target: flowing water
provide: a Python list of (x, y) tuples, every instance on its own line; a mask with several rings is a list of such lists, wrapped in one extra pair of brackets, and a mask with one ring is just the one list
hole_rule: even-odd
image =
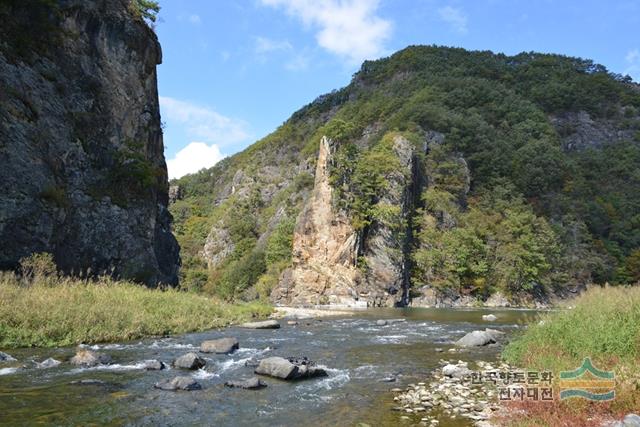
[[(13, 350), (8, 353), (19, 359), (19, 363), (0, 363), (0, 425), (130, 425), (153, 426), (171, 425), (252, 426), (354, 426), (360, 423), (378, 426), (412, 425), (420, 419), (400, 420), (401, 413), (392, 411), (393, 399), (390, 389), (425, 380), (441, 358), (457, 360), (493, 360), (500, 349), (488, 347), (452, 354), (446, 352), (458, 338), (470, 331), (488, 326), (511, 333), (536, 312), (521, 310), (493, 310), (499, 320), (490, 324), (480, 319), (486, 310), (414, 309), (377, 309), (358, 312), (352, 317), (300, 320), (298, 326), (288, 326), (284, 320), (280, 330), (248, 330), (235, 328), (117, 344), (96, 345), (89, 347), (112, 355), (115, 364), (94, 368), (78, 368), (66, 363), (52, 369), (36, 369), (34, 362), (51, 357), (65, 362), (75, 353), (75, 348)], [(328, 368), (329, 377), (293, 382), (264, 378), (269, 387), (259, 390), (231, 389), (223, 386), (225, 381), (253, 377), (253, 368), (245, 367), (246, 360), (271, 356), (305, 356)], [(171, 369), (160, 371), (144, 371), (141, 362), (147, 359), (158, 359), (167, 363), (186, 352), (197, 351), (200, 341), (234, 335), (240, 342), (240, 350), (231, 355), (202, 355), (208, 364), (204, 369), (193, 372)], [(153, 389), (153, 383), (178, 375), (193, 375), (204, 390), (187, 392), (170, 392)], [(441, 419), (440, 426), (458, 426), (471, 425), (461, 420)], [(407, 321), (377, 327), (376, 319), (400, 319)], [(77, 380), (99, 380), (92, 383), (70, 384)], [(436, 348), (444, 349), (444, 353), (436, 352)], [(394, 377), (394, 382), (382, 381)]]

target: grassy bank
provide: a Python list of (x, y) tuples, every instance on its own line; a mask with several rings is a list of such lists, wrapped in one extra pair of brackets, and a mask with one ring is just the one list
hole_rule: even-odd
[(37, 277), (28, 281), (19, 279), (12, 273), (0, 273), (0, 348), (10, 348), (35, 346), (44, 347), (127, 340), (151, 336), (183, 333), (219, 327), (256, 317), (265, 317), (272, 311), (269, 306), (259, 303), (232, 305), (199, 295), (173, 290), (152, 290), (133, 283), (102, 278), (92, 281), (57, 277)]
[(610, 402), (591, 402), (581, 399), (556, 400), (553, 404), (528, 404), (514, 405), (528, 413), (527, 422), (519, 414), (512, 420), (506, 419), (504, 424), (521, 426), (528, 425), (598, 425), (601, 419), (620, 418), (624, 413), (640, 410), (640, 287), (610, 287), (591, 289), (572, 302), (568, 309), (548, 314), (529, 326), (523, 334), (507, 346), (503, 354), (505, 360), (516, 366), (532, 369), (552, 371), (557, 379), (561, 370), (572, 370), (580, 366), (584, 357), (590, 357), (597, 368), (614, 372), (616, 376), (616, 398)]

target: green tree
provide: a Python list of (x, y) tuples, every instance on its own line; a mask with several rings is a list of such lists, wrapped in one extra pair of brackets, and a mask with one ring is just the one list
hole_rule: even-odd
[(158, 13), (159, 13), (161, 8), (158, 1), (150, 0), (131, 0), (130, 6), (132, 10), (135, 15), (140, 17), (151, 22), (156, 22)]

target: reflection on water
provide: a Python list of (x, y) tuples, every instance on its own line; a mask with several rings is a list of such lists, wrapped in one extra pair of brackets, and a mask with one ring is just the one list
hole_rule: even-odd
[[(454, 341), (471, 330), (488, 326), (506, 330), (515, 330), (524, 319), (536, 315), (531, 311), (517, 310), (491, 311), (499, 316), (494, 323), (482, 322), (481, 317), (487, 310), (416, 309), (377, 309), (359, 312), (351, 318), (300, 320), (297, 326), (284, 325), (280, 330), (248, 330), (232, 328), (163, 339), (153, 339), (128, 343), (90, 346), (113, 356), (114, 365), (81, 370), (66, 363), (51, 369), (35, 369), (34, 362), (53, 357), (59, 360), (68, 360), (74, 352), (73, 348), (10, 351), (20, 362), (0, 367), (0, 425), (15, 425), (37, 423), (59, 425), (218, 425), (286, 426), (293, 425), (346, 426), (361, 422), (377, 426), (399, 426), (401, 415), (391, 410), (393, 403), (389, 389), (424, 380), (440, 358), (451, 356), (463, 360), (496, 358), (497, 348), (483, 348), (453, 355), (446, 354)], [(241, 349), (232, 355), (203, 355), (208, 364), (203, 370), (186, 373), (195, 377), (204, 386), (202, 391), (173, 393), (152, 389), (155, 382), (178, 374), (178, 370), (144, 371), (142, 361), (146, 359), (158, 359), (167, 363), (186, 352), (196, 350), (202, 340), (234, 335), (240, 342)], [(266, 378), (267, 388), (255, 391), (224, 388), (224, 381), (252, 376), (252, 368), (244, 366), (246, 361), (268, 356), (305, 356), (328, 368), (328, 378), (291, 383)], [(460, 420), (441, 420), (441, 426), (469, 425)], [(376, 325), (376, 319), (407, 319), (383, 326)], [(99, 380), (89, 384), (69, 384), (82, 379)], [(444, 349), (446, 353), (436, 353), (436, 348)]]

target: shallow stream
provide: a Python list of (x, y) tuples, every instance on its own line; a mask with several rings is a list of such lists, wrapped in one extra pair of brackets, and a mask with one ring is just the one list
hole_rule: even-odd
[[(281, 320), (282, 328), (277, 330), (250, 330), (235, 328), (124, 343), (89, 346), (112, 356), (115, 364), (96, 368), (78, 368), (66, 363), (52, 369), (35, 369), (35, 362), (51, 357), (65, 362), (75, 353), (75, 348), (6, 350), (20, 362), (0, 365), (0, 425), (134, 425), (149, 426), (178, 425), (245, 426), (354, 426), (360, 423), (378, 426), (412, 425), (420, 419), (400, 420), (402, 414), (393, 411), (392, 389), (428, 379), (429, 373), (442, 358), (456, 360), (493, 360), (497, 355), (499, 348), (487, 347), (454, 354), (447, 353), (453, 342), (472, 330), (489, 327), (511, 332), (536, 313), (528, 310), (491, 310), (499, 319), (494, 322), (483, 322), (481, 317), (488, 310), (434, 309), (372, 309), (359, 312), (350, 317), (299, 320), (295, 327)], [(268, 387), (257, 391), (226, 388), (225, 381), (252, 377), (253, 369), (244, 365), (251, 358), (259, 359), (268, 356), (305, 356), (328, 368), (329, 377), (291, 383), (263, 377)], [(241, 348), (232, 355), (216, 355), (202, 354), (207, 362), (206, 368), (194, 372), (171, 369), (160, 371), (144, 371), (141, 363), (146, 359), (158, 359), (168, 364), (179, 355), (197, 350), (201, 341), (226, 336), (237, 337)], [(188, 392), (170, 392), (153, 389), (154, 382), (184, 374), (193, 375), (204, 390)], [(470, 425), (461, 420), (441, 419), (440, 427)], [(378, 319), (407, 319), (384, 326), (375, 325)], [(73, 380), (100, 380), (93, 384), (70, 384)]]

